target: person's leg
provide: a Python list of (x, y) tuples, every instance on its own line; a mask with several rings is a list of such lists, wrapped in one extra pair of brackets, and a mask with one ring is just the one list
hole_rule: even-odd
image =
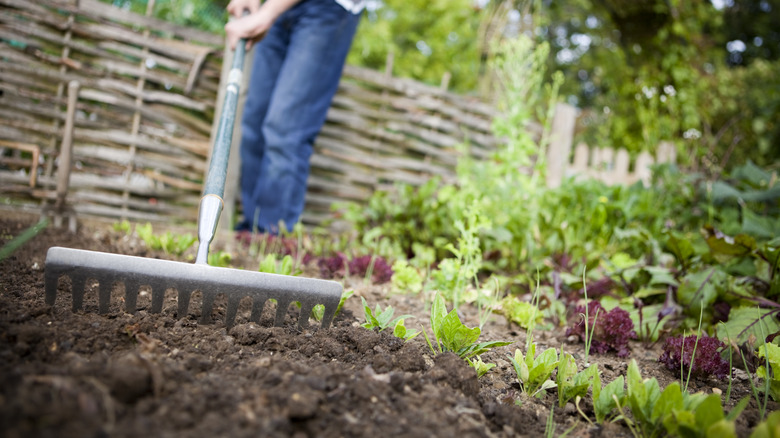
[[(276, 82), (285, 57), (290, 34), (284, 26), (278, 25), (272, 28), (263, 40), (254, 47), (254, 54), (252, 67), (248, 83), (247, 97), (244, 105), (241, 125), (240, 164), (240, 185), (243, 213), (243, 219), (236, 226), (236, 231), (253, 231), (257, 229), (256, 217), (259, 207), (254, 198), (258, 183), (258, 175), (261, 170), (265, 147), (265, 142), (262, 132), (262, 127)], [(261, 227), (258, 231), (264, 231)]]
[(333, 0), (305, 0), (293, 9), (287, 20), (280, 20), (280, 24), (288, 27), (291, 31), (287, 55), (281, 68), (262, 129), (265, 146), (260, 178), (253, 194), (253, 198), (259, 207), (258, 224), (267, 231), (277, 232), (280, 221), (290, 230), (298, 222), (304, 206), (312, 145), (324, 122), (333, 97), (338, 87), (344, 63), (360, 18), (345, 10)]

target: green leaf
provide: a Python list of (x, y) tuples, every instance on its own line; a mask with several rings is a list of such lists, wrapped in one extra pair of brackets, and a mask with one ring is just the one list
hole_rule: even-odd
[(597, 384), (594, 381), (594, 401), (593, 399), (594, 409), (598, 423), (603, 423), (610, 414), (617, 406), (617, 405), (613, 396), (617, 397), (618, 401), (622, 403), (625, 397), (625, 384), (624, 377), (621, 375), (597, 392), (596, 391)]
[(672, 253), (677, 259), (680, 264), (685, 267), (688, 267), (688, 261), (696, 254), (693, 246), (688, 238), (679, 238), (674, 234), (670, 233), (667, 242), (667, 246)]
[(527, 384), (529, 377), (529, 369), (523, 356), (522, 352), (516, 348), (514, 356), (509, 358), (512, 363), (519, 381), (523, 384)]
[(702, 430), (706, 430), (717, 422), (723, 420), (725, 417), (721, 401), (719, 396), (715, 394), (710, 394), (697, 406), (695, 411), (696, 425)]
[(718, 296), (718, 289), (725, 280), (726, 274), (716, 268), (690, 273), (683, 278), (677, 293), (678, 300), (679, 304), (686, 308), (689, 314), (699, 315), (701, 306), (707, 307), (714, 303)]
[(652, 408), (652, 413), (650, 417), (651, 422), (663, 421), (664, 418), (672, 414), (673, 411), (681, 410), (683, 407), (683, 397), (679, 382), (675, 381), (667, 386), (663, 391), (657, 401)]
[(440, 294), (436, 294), (433, 301), (431, 309), (431, 328), (433, 332), (435, 337), (438, 339), (441, 324), (447, 314), (446, 305), (444, 298)]
[(707, 237), (706, 241), (711, 251), (715, 255), (738, 256), (744, 256), (749, 254), (756, 249), (756, 242), (755, 238), (747, 234), (739, 234), (732, 237), (720, 233), (716, 233)]
[(719, 339), (725, 342), (729, 338), (741, 345), (747, 342), (752, 337), (763, 344), (762, 329), (759, 323), (763, 324), (763, 332), (764, 336), (780, 331), (780, 324), (777, 319), (778, 309), (774, 308), (740, 307), (740, 308), (731, 308), (728, 320), (725, 324), (718, 324), (716, 332)]

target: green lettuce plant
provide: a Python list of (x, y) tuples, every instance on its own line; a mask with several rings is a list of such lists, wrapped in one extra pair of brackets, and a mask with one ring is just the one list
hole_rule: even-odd
[(559, 361), (557, 350), (553, 348), (548, 348), (536, 357), (536, 343), (530, 343), (526, 355), (523, 355), (522, 351), (516, 349), (512, 358), (510, 355), (510, 360), (513, 365), (515, 371), (522, 391), (531, 397), (543, 394), (545, 390), (557, 387), (556, 383), (551, 379), (553, 371), (557, 368)]
[(180, 256), (197, 241), (197, 237), (190, 234), (178, 234), (168, 231), (162, 234), (154, 234), (151, 222), (144, 225), (138, 225), (135, 229), (140, 238), (145, 242), (148, 247), (154, 250), (161, 250), (168, 254)]
[(477, 355), (475, 359), (466, 359), (470, 366), (476, 370), (478, 378), (483, 377), (488, 371), (497, 365), (494, 363), (487, 363), (483, 362), (481, 356)]
[(630, 408), (634, 423), (641, 436), (650, 437), (673, 435), (696, 437), (736, 437), (734, 420), (747, 404), (748, 398), (743, 399), (728, 415), (724, 413), (720, 398), (717, 394), (706, 395), (702, 393), (691, 394), (687, 391), (683, 390), (679, 382), (675, 381), (662, 390), (656, 379), (642, 379), (637, 363), (632, 359), (627, 372), (627, 403)]
[(481, 332), (480, 327), (469, 328), (461, 322), (455, 307), (448, 314), (445, 301), (441, 294), (436, 294), (432, 303), (430, 320), (433, 337), (432, 341), (423, 330), (425, 337), (431, 351), (435, 354), (447, 352), (452, 352), (465, 359), (482, 354), (494, 348), (511, 344), (511, 341), (498, 341), (478, 342)]
[(756, 374), (768, 383), (768, 394), (776, 401), (780, 401), (780, 347), (771, 343), (766, 343), (758, 347), (758, 356), (766, 361), (765, 363), (757, 368)]
[(599, 373), (597, 364), (593, 364), (578, 373), (577, 369), (577, 365), (572, 355), (564, 352), (562, 348), (557, 368), (556, 381), (559, 403), (559, 407), (564, 407), (569, 401), (579, 397), (584, 397), (593, 385)]
[(378, 329), (378, 332), (393, 327), (393, 334), (398, 337), (407, 341), (418, 335), (420, 331), (414, 330), (408, 330), (405, 326), (403, 321), (408, 318), (412, 318), (414, 316), (406, 314), (393, 318), (395, 310), (392, 306), (388, 305), (383, 311), (377, 303), (373, 311), (368, 305), (365, 298), (361, 297), (366, 321), (361, 326), (370, 330)]
[(592, 399), (595, 417), (598, 424), (602, 424), (607, 421), (617, 421), (620, 417), (613, 414), (617, 407), (625, 405), (626, 396), (624, 375), (619, 376), (608, 384), (602, 387), (600, 377), (596, 373), (592, 387)]

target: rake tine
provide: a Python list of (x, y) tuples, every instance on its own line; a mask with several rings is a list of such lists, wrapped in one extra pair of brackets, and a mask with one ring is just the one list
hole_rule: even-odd
[(298, 323), (299, 330), (302, 330), (308, 327), (309, 316), (311, 315), (314, 306), (308, 302), (302, 303), (301, 307), (301, 311)]
[(325, 304), (325, 309), (323, 317), (321, 324), (322, 327), (329, 327), (331, 324), (336, 311), (337, 306), (332, 306), (328, 304)]
[(161, 313), (163, 305), (166, 287), (157, 285), (152, 287), (152, 292), (151, 313)]
[(291, 302), (290, 300), (283, 300), (279, 299), (277, 302), (277, 306), (275, 318), (274, 326), (279, 327), (283, 326), (286, 314), (288, 309)]
[(191, 294), (192, 293), (187, 291), (179, 290), (178, 295), (178, 302), (177, 317), (181, 318), (185, 317), (188, 313)]
[(262, 298), (255, 298), (252, 302), (252, 309), (250, 319), (250, 321), (258, 324), (260, 323), (263, 310), (267, 301), (266, 299)]
[(137, 298), (139, 293), (140, 285), (141, 285), (139, 281), (129, 280), (125, 282), (125, 311), (128, 313), (134, 313), (137, 309)]
[(225, 324), (227, 328), (231, 328), (234, 324), (241, 298), (234, 295), (228, 296), (228, 301), (226, 313)]
[(98, 312), (101, 314), (105, 314), (109, 312), (111, 294), (114, 284), (110, 280), (106, 278), (99, 282)]
[(212, 316), (214, 301), (215, 303), (216, 293), (212, 292), (208, 292), (204, 291), (202, 301), (202, 311), (200, 321), (200, 323), (205, 324), (209, 324), (212, 320)]
[(71, 292), (73, 297), (72, 304), (72, 309), (74, 312), (82, 309), (83, 303), (83, 299), (85, 292), (86, 277), (80, 275), (71, 277)]

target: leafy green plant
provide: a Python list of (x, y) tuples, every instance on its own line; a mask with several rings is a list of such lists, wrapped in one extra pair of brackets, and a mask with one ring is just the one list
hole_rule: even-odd
[(593, 364), (578, 373), (576, 363), (572, 355), (564, 352), (562, 348), (557, 368), (556, 381), (559, 403), (559, 407), (564, 407), (569, 401), (579, 397), (585, 396), (594, 383), (599, 373), (597, 364)]
[(418, 269), (411, 265), (404, 259), (397, 259), (392, 266), (393, 275), (391, 279), (392, 291), (398, 293), (410, 293), (415, 294), (421, 292), (423, 287), (423, 278)]
[(698, 437), (719, 436), (736, 436), (734, 420), (747, 404), (748, 398), (743, 399), (726, 417), (719, 396), (715, 394), (707, 395), (701, 393), (691, 394), (681, 388), (680, 382), (670, 383), (662, 392), (655, 378), (643, 380), (635, 360), (632, 359), (628, 367), (627, 380), (627, 400), (634, 420), (641, 435), (647, 437), (654, 437), (666, 434)]
[[(339, 303), (334, 313), (334, 318), (339, 315), (345, 303), (350, 297), (354, 295), (354, 290), (350, 289), (344, 289), (341, 296)], [(318, 304), (313, 307), (311, 316), (317, 321), (321, 321), (324, 316), (325, 306), (321, 304)]]
[(446, 309), (446, 304), (441, 294), (436, 294), (432, 303), (430, 321), (433, 334), (433, 341), (428, 337), (427, 333), (423, 331), (425, 337), (431, 351), (435, 354), (447, 352), (452, 352), (465, 359), (484, 353), (494, 348), (511, 344), (511, 341), (498, 341), (478, 342), (481, 332), (480, 327), (469, 328), (461, 322), (455, 307), (448, 313)]
[(766, 343), (758, 347), (758, 357), (765, 360), (764, 365), (759, 366), (755, 372), (758, 376), (765, 380), (765, 384), (768, 389), (766, 392), (776, 401), (780, 401), (780, 347), (774, 344)]
[(539, 395), (545, 391), (556, 387), (556, 383), (551, 380), (552, 373), (557, 367), (559, 362), (557, 350), (553, 348), (548, 348), (536, 357), (536, 343), (531, 343), (525, 356), (519, 349), (515, 349), (514, 356), (509, 358), (515, 370), (522, 391), (532, 397)]
[(154, 234), (152, 224), (147, 222), (145, 225), (136, 226), (136, 232), (139, 236), (146, 244), (150, 248), (154, 250), (163, 250), (166, 254), (170, 254), (180, 256), (197, 241), (197, 237), (190, 234), (178, 234), (168, 231), (162, 234)]
[(602, 424), (606, 421), (615, 421), (619, 419), (617, 415), (613, 416), (613, 411), (619, 406), (625, 405), (626, 396), (624, 376), (621, 375), (608, 384), (602, 387), (600, 377), (596, 373), (592, 387), (592, 397), (594, 412), (597, 423)]
[(403, 315), (393, 318), (395, 310), (389, 304), (384, 310), (377, 304), (373, 312), (363, 297), (361, 298), (363, 305), (366, 322), (361, 325), (370, 330), (378, 329), (378, 331), (382, 331), (392, 326), (394, 335), (407, 341), (417, 336), (419, 332), (415, 330), (407, 330), (403, 321), (414, 316), (410, 315)]
[(483, 362), (481, 356), (477, 355), (475, 359), (466, 359), (470, 366), (471, 366), (476, 370), (478, 378), (483, 377), (488, 371), (497, 365), (494, 363), (487, 363)]
[(507, 296), (502, 299), (499, 304), (500, 313), (504, 315), (509, 321), (513, 322), (526, 329), (532, 329), (543, 320), (543, 313), (535, 304), (525, 301), (520, 301), (516, 296)]
[(267, 254), (261, 261), (258, 268), (259, 272), (271, 273), (281, 275), (295, 276), (300, 275), (301, 271), (298, 269), (294, 269), (294, 260), (292, 256), (286, 254), (280, 261), (275, 254)]
[(216, 251), (208, 253), (208, 264), (211, 266), (224, 267), (229, 267), (232, 261), (232, 256), (230, 253), (222, 251)]
[(132, 227), (129, 221), (128, 220), (124, 220), (122, 221), (113, 223), (112, 227), (114, 231), (119, 232), (126, 234), (130, 234)]
[(780, 411), (775, 411), (767, 416), (767, 418), (757, 425), (751, 433), (749, 438), (780, 438)]

